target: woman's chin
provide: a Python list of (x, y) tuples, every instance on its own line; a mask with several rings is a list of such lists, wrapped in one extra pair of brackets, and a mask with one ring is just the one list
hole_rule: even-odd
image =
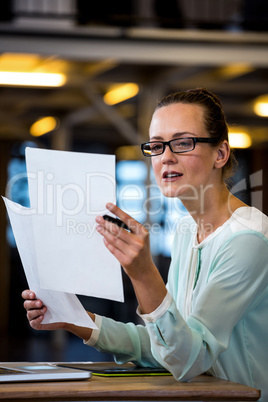
[(181, 194), (180, 193), (179, 189), (177, 187), (176, 189), (172, 188), (163, 187), (159, 189), (161, 190), (161, 191), (164, 196), (168, 198), (179, 198)]

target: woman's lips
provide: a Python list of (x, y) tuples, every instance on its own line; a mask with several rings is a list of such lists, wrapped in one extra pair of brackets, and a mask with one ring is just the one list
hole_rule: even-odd
[(178, 178), (182, 177), (183, 175), (182, 173), (174, 171), (166, 171), (162, 174), (162, 178), (164, 181), (168, 181), (170, 182), (178, 180)]

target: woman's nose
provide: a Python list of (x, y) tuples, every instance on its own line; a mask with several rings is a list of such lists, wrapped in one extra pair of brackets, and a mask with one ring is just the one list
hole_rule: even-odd
[(166, 145), (163, 154), (161, 155), (162, 159), (162, 163), (168, 163), (169, 161), (173, 163), (176, 162), (177, 162), (176, 156), (171, 150), (169, 145)]

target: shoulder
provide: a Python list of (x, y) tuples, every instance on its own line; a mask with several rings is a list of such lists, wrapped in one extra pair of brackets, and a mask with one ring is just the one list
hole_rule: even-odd
[(229, 221), (229, 229), (228, 231), (229, 235), (225, 238), (222, 249), (234, 250), (233, 251), (238, 257), (238, 253), (251, 259), (250, 256), (256, 256), (259, 252), (263, 251), (268, 261), (268, 217), (255, 207), (241, 207), (235, 211)]
[(216, 251), (214, 255), (211, 271), (216, 270), (220, 267), (225, 270), (240, 273), (244, 275), (256, 275), (260, 274), (268, 280), (268, 220), (267, 216), (257, 209), (252, 207), (242, 207), (235, 211), (224, 230), (219, 237), (218, 248), (215, 247)]
[(262, 235), (268, 240), (268, 217), (258, 209), (254, 207), (242, 207), (234, 211), (230, 220), (230, 226), (232, 233), (234, 233), (246, 231), (250, 231), (258, 233)]
[(250, 230), (241, 230), (230, 236), (220, 248), (214, 260), (215, 266), (223, 266), (227, 269), (231, 268), (240, 273), (246, 275), (250, 273), (255, 275), (262, 273), (268, 280), (268, 240), (261, 232)]
[(256, 287), (256, 289), (266, 289), (268, 285), (268, 239), (264, 237), (261, 233), (252, 231), (239, 231), (232, 235), (220, 248), (214, 258), (209, 271), (209, 277), (222, 281), (228, 281), (233, 284), (247, 284), (248, 288)]

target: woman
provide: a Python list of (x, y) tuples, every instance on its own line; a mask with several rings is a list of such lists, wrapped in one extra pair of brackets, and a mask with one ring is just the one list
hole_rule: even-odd
[(103, 351), (112, 353), (118, 363), (133, 361), (137, 364), (147, 366), (165, 366), (177, 380), (186, 381), (197, 375), (206, 372), (218, 377), (260, 388), (264, 399), (268, 397), (268, 388), (266, 378), (268, 357), (267, 352), (268, 322), (267, 318), (268, 294), (268, 218), (256, 209), (247, 206), (229, 192), (225, 182), (232, 170), (232, 157), (228, 140), (228, 129), (219, 99), (204, 89), (196, 89), (172, 94), (164, 98), (157, 106), (150, 125), (150, 142), (141, 145), (144, 155), (150, 157), (158, 186), (165, 196), (179, 198), (190, 213), (180, 220), (174, 239), (171, 265), (166, 286), (151, 258), (149, 243), (149, 235), (145, 228), (113, 204), (108, 204), (107, 208), (129, 226), (131, 232), (125, 231), (100, 217), (96, 218), (98, 231), (103, 237), (105, 245), (121, 264), (132, 282), (139, 305), (137, 312), (143, 318), (145, 325), (124, 324), (89, 313), (99, 327), (98, 331), (63, 323), (57, 324), (41, 325), (46, 309), (30, 290), (23, 292), (24, 304), (30, 324), (34, 329), (52, 329), (63, 328), (81, 337), (85, 343)]

